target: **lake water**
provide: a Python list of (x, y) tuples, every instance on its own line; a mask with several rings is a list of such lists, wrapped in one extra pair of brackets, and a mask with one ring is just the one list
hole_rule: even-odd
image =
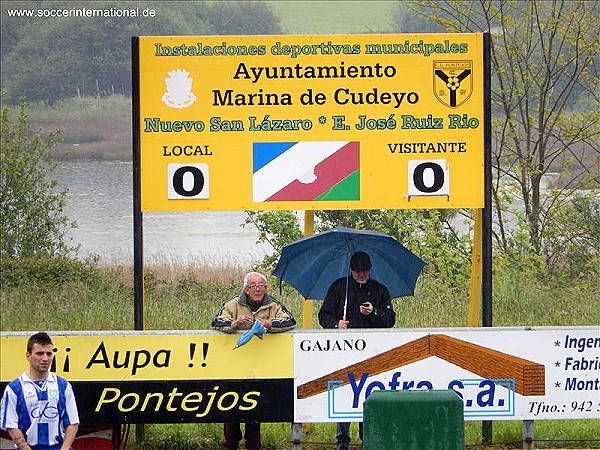
[[(84, 160), (60, 161), (55, 177), (61, 185), (69, 189), (65, 211), (69, 219), (77, 222), (78, 227), (68, 233), (72, 245), (81, 244), (79, 256), (99, 255), (103, 263), (130, 263), (133, 259), (133, 199), (132, 164), (127, 162)], [(240, 211), (204, 211), (192, 212), (143, 213), (144, 259), (146, 263), (182, 263), (206, 261), (217, 264), (249, 264), (260, 260), (266, 254), (272, 251), (268, 244), (256, 244), (258, 230), (252, 224), (242, 227), (246, 214)]]

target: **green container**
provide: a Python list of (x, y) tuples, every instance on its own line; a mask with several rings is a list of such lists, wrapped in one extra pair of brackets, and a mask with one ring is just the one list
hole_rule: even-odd
[(363, 405), (364, 436), (363, 445), (363, 450), (464, 450), (464, 428), (463, 401), (452, 390), (422, 390), (408, 391), (381, 390), (372, 392)]

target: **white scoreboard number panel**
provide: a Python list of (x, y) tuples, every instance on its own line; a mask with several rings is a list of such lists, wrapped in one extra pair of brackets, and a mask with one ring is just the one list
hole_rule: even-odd
[(195, 164), (168, 164), (168, 198), (176, 200), (179, 199), (209, 199), (209, 172), (207, 164), (199, 163)]
[(449, 170), (449, 166), (446, 160), (442, 159), (434, 160), (408, 160), (408, 196), (450, 196)]

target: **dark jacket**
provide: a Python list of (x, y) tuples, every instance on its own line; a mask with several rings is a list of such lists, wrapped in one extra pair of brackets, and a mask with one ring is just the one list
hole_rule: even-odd
[[(338, 321), (343, 318), (344, 304), (346, 296), (346, 283), (348, 283), (348, 299), (346, 311), (346, 317), (349, 322), (348, 328), (388, 328), (393, 327), (395, 320), (395, 313), (392, 307), (390, 296), (386, 287), (375, 280), (370, 279), (362, 285), (358, 283), (350, 275), (335, 281), (329, 288), (319, 313), (319, 323), (324, 328), (337, 328)], [(359, 306), (365, 302), (370, 302), (374, 308), (373, 312), (367, 316), (360, 313)]]

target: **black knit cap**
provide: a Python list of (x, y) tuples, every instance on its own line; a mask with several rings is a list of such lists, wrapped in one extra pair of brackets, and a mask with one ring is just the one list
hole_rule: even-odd
[(362, 251), (358, 251), (353, 254), (350, 261), (350, 269), (354, 271), (363, 271), (370, 270), (372, 266), (370, 258), (368, 254)]

